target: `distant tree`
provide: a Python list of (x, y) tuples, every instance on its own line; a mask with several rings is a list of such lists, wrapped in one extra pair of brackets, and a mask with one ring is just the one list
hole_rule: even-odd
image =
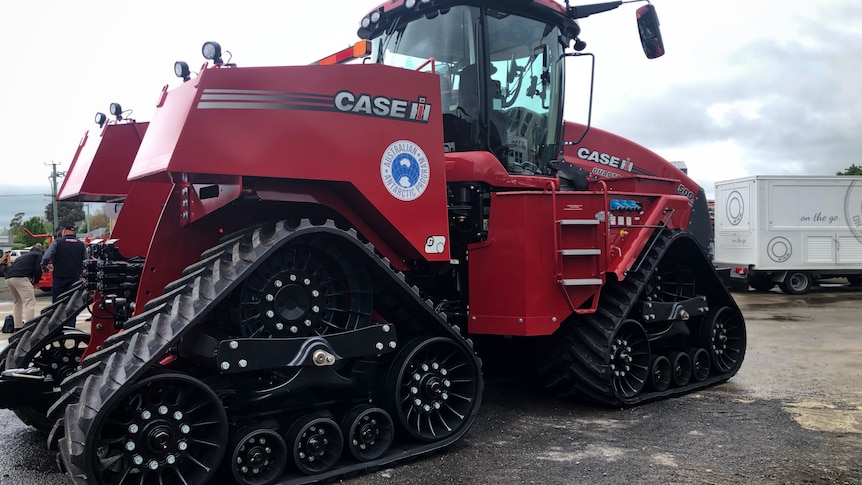
[(9, 227), (14, 229), (15, 228), (19, 228), (21, 225), (25, 213), (21, 212), (17, 212), (10, 222)]
[[(72, 224), (77, 226), (86, 220), (86, 216), (84, 212), (83, 203), (81, 202), (58, 202), (58, 218), (57, 223), (61, 225), (66, 224)], [(53, 221), (53, 204), (49, 203), (45, 209), (45, 216), (48, 221)]]
[(23, 212), (20, 212), (15, 214), (15, 215), (10, 222), (9, 228), (9, 232), (12, 236), (13, 242), (20, 242), (21, 235), (23, 234), (22, 227), (22, 222), (24, 214)]
[(91, 230), (96, 229), (103, 228), (107, 228), (109, 223), (109, 219), (103, 210), (100, 209), (95, 213), (90, 216), (89, 221), (89, 226)]
[(862, 175), (862, 167), (858, 166), (854, 163), (843, 171), (837, 172), (836, 175)]

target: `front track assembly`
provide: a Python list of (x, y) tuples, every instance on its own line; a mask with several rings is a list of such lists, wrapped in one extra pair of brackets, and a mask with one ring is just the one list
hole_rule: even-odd
[(80, 371), (63, 382), (63, 395), (49, 412), (60, 419), (60, 459), (73, 483), (208, 484), (217, 473), (243, 485), (317, 482), (387, 465), (443, 448), (461, 438), (476, 418), (483, 390), (480, 365), (469, 342), (437, 312), (354, 231), (303, 220), (268, 224), (225, 238), (221, 244), (204, 253), (202, 258), (126, 324), (126, 330), (107, 339), (103, 349), (85, 358)]
[(587, 315), (575, 315), (564, 323), (556, 334), (545, 341), (539, 368), (546, 386), (560, 396), (571, 396), (614, 406), (631, 405), (650, 400), (682, 394), (728, 380), (737, 372), (743, 360), (746, 344), (746, 333), (742, 314), (694, 239), (688, 233), (663, 229), (653, 235), (646, 252), (622, 281), (611, 281), (603, 288), (596, 313)]
[(64, 327), (64, 322), (74, 318), (89, 304), (89, 296), (82, 283), (77, 283), (9, 339), (9, 345), (4, 349), (2, 364), (4, 371), (0, 384), (3, 407), (11, 408), (24, 423), (47, 433), (54, 422), (46, 416), (49, 406), (59, 395), (58, 389), (61, 381), (76, 371), (89, 341), (89, 334), (74, 328)]

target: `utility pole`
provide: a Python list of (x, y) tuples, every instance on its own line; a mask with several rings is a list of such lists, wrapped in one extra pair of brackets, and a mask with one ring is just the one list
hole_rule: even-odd
[(49, 164), (52, 166), (51, 185), (52, 191), (51, 195), (52, 199), (53, 216), (52, 223), (52, 233), (56, 233), (58, 226), (58, 214), (57, 191), (57, 177), (63, 174), (58, 174), (57, 170), (57, 166), (61, 162), (53, 162), (53, 161)]

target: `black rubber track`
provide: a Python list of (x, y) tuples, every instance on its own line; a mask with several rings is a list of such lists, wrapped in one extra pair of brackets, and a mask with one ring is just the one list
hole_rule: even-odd
[(616, 331), (632, 310), (662, 258), (678, 256), (677, 251), (691, 251), (695, 262), (703, 267), (696, 268), (700, 287), (709, 287), (708, 305), (714, 312), (722, 306), (731, 307), (742, 323), (742, 314), (706, 257), (689, 234), (676, 230), (659, 230), (652, 238), (647, 251), (622, 281), (609, 281), (602, 290), (597, 310), (594, 314), (576, 315), (566, 321), (556, 333), (548, 339), (540, 352), (543, 357), (539, 364), (539, 371), (547, 388), (561, 397), (571, 397), (614, 406), (632, 405), (665, 397), (680, 395), (725, 381), (737, 373), (743, 359), (742, 354), (730, 372), (712, 374), (706, 380), (661, 391), (647, 389), (630, 398), (621, 397), (614, 391), (613, 374), (609, 366), (610, 346)]
[[(21, 329), (10, 336), (8, 340), (8, 345), (9, 353), (14, 354), (11, 350), (18, 346), (19, 342), (25, 339), (28, 341), (22, 349), (28, 348), (32, 348), (34, 340), (39, 340), (59, 331), (59, 326), (55, 328), (56, 322), (49, 324), (43, 323), (50, 319), (60, 306), (68, 306), (68, 301), (79, 295), (79, 291), (83, 286), (84, 282), (77, 282), (66, 292), (59, 296), (58, 300), (45, 308), (32, 320), (24, 325)], [(8, 367), (4, 358), (0, 367), (1, 369), (14, 368), (16, 366)], [(45, 337), (33, 337), (34, 330), (39, 335), (45, 335)], [(61, 327), (64, 320), (59, 320)], [(81, 310), (87, 305), (86, 301)], [(37, 332), (36, 327), (41, 327)], [(84, 298), (88, 297), (85, 293)]]
[(76, 316), (87, 307), (90, 302), (82, 282), (78, 282), (70, 290), (62, 294), (58, 301), (49, 306), (32, 322), (32, 326), (28, 325), (17, 333), (21, 336), (14, 341), (15, 349), (10, 354), (6, 361), (6, 369), (25, 367), (30, 364), (28, 357), (32, 355), (34, 349), (39, 348), (61, 332), (65, 321)]
[[(349, 465), (314, 476), (295, 477), (278, 483), (309, 483), (333, 479), (407, 459), (442, 448), (460, 439), (473, 423), (480, 405), (483, 384), (479, 370), (480, 364), (472, 349), (472, 343), (462, 337), (456, 327), (450, 327), (442, 316), (434, 312), (431, 302), (421, 300), (417, 289), (407, 285), (403, 275), (392, 270), (387, 260), (379, 258), (371, 245), (358, 239), (355, 231), (338, 229), (330, 220), (320, 225), (303, 219), (295, 223), (283, 222), (267, 224), (226, 238), (220, 245), (205, 252), (201, 261), (188, 267), (180, 279), (168, 285), (164, 294), (146, 305), (145, 312), (130, 319), (125, 330), (107, 339), (102, 350), (90, 355), (82, 364), (82, 370), (63, 381), (63, 395), (49, 412), (53, 416), (62, 417), (61, 428), (56, 425), (53, 434), (62, 429), (65, 435), (59, 439), (59, 456), (69, 478), (75, 484), (88, 484), (86, 447), (93, 442), (93, 425), (100, 410), (112, 408), (121, 391), (131, 386), (159, 361), (171, 347), (273, 253), (293, 239), (306, 234), (327, 234), (350, 241), (371, 261), (376, 263), (374, 281), (389, 298), (375, 298), (375, 306), (396, 319), (404, 318), (408, 327), (427, 331), (453, 339), (472, 357), (478, 378), (475, 405), (458, 430), (442, 441), (395, 450), (379, 460)], [(405, 325), (399, 320), (393, 323)]]

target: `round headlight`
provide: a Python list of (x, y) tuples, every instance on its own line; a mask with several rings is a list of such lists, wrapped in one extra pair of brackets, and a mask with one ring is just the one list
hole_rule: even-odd
[(406, 0), (405, 3), (406, 8), (411, 9), (416, 5), (416, 0)]
[(205, 59), (214, 61), (220, 59), (221, 55), (221, 50), (220, 46), (217, 42), (210, 41), (203, 43), (202, 50), (202, 54)]
[(370, 17), (371, 22), (376, 23), (380, 20), (381, 16), (380, 12), (378, 11), (376, 11), (372, 13)]
[(120, 104), (118, 103), (111, 103), (109, 107), (109, 111), (111, 115), (116, 116), (120, 116), (122, 113), (122, 108)]
[(370, 17), (364, 17), (361, 22), (362, 29), (363, 28), (367, 28), (370, 26), (371, 22), (372, 21), (368, 18)]

